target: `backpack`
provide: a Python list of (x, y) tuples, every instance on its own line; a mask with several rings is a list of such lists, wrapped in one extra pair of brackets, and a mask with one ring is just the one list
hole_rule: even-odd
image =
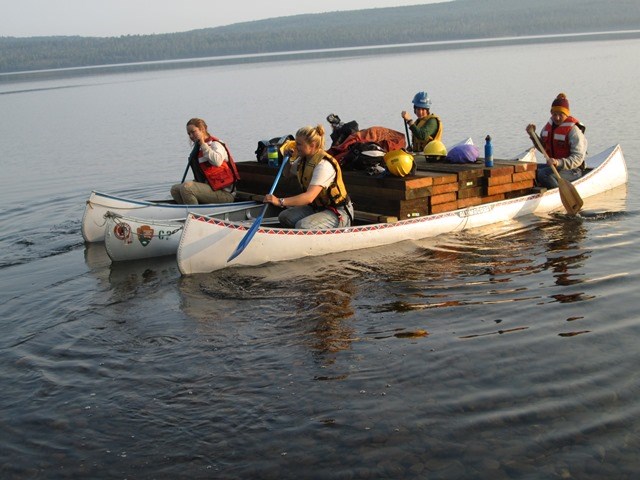
[(341, 123), (335, 126), (332, 123), (333, 130), (330, 136), (332, 141), (331, 145), (332, 147), (340, 144), (346, 140), (350, 135), (358, 131), (359, 129), (358, 123), (354, 120), (346, 123)]
[(363, 170), (368, 172), (376, 171), (377, 166), (384, 168), (385, 164), (384, 160), (384, 156), (386, 152), (381, 146), (374, 142), (356, 142), (349, 146), (349, 150), (343, 158), (341, 165), (346, 170)]
[(257, 148), (255, 152), (257, 161), (260, 163), (267, 163), (267, 147), (270, 145), (276, 145), (278, 149), (279, 164), (281, 164), (283, 157), (280, 147), (286, 142), (294, 139), (293, 135), (290, 134), (279, 137), (275, 137), (269, 140), (260, 140), (258, 143)]

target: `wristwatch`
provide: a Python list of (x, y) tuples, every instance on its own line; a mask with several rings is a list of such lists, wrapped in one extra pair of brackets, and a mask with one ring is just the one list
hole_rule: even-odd
[(279, 203), (280, 207), (284, 208), (285, 207), (284, 202), (284, 198), (279, 198)]

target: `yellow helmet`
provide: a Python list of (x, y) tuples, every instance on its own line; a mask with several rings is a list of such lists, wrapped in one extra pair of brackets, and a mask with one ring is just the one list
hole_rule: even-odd
[(423, 151), (425, 156), (447, 156), (447, 150), (445, 146), (441, 141), (437, 140), (431, 140), (425, 147)]
[(414, 168), (414, 161), (413, 156), (402, 149), (388, 151), (384, 156), (386, 166), (390, 173), (396, 176), (403, 177), (411, 173)]

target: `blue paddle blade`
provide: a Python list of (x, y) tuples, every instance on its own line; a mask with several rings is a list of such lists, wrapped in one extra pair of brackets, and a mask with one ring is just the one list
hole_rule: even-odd
[[(265, 203), (261, 213), (254, 221), (250, 228), (244, 236), (236, 248), (227, 260), (228, 263), (242, 253), (242, 252), (249, 243), (260, 227), (260, 225), (269, 205), (268, 203)], [(286, 155), (283, 159), (277, 174), (269, 191), (269, 195), (272, 195), (276, 188), (284, 170), (284, 166), (289, 162), (289, 155)]]
[[(227, 261), (228, 262), (239, 256), (249, 243), (257, 231), (269, 205), (267, 202), (261, 212), (245, 235), (241, 240), (236, 248)], [(289, 155), (287, 154), (284, 158), (268, 194), (273, 194), (285, 167), (289, 160)]]
[(234, 251), (230, 256), (227, 261), (228, 262), (232, 260), (242, 253), (242, 252), (252, 239), (255, 234), (259, 228), (261, 223), (269, 204), (264, 204), (263, 208), (260, 214), (254, 221), (250, 228), (239, 243)]

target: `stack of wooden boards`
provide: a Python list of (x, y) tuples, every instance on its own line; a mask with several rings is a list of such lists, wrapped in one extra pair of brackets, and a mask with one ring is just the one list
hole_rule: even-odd
[[(360, 217), (367, 217), (373, 221), (386, 222), (440, 213), (529, 194), (534, 190), (536, 163), (513, 160), (494, 160), (494, 167), (485, 167), (483, 163), (465, 164), (454, 164), (426, 161), (424, 156), (416, 156), (417, 171), (415, 175), (404, 177), (387, 176), (380, 178), (369, 175), (362, 171), (343, 171), (343, 177), (354, 206)], [(254, 194), (265, 195), (271, 187), (278, 169), (256, 162), (239, 162), (238, 167), (241, 178), (238, 184), (238, 191)], [(281, 179), (275, 191), (276, 196), (289, 196), (301, 193), (296, 178)]]

